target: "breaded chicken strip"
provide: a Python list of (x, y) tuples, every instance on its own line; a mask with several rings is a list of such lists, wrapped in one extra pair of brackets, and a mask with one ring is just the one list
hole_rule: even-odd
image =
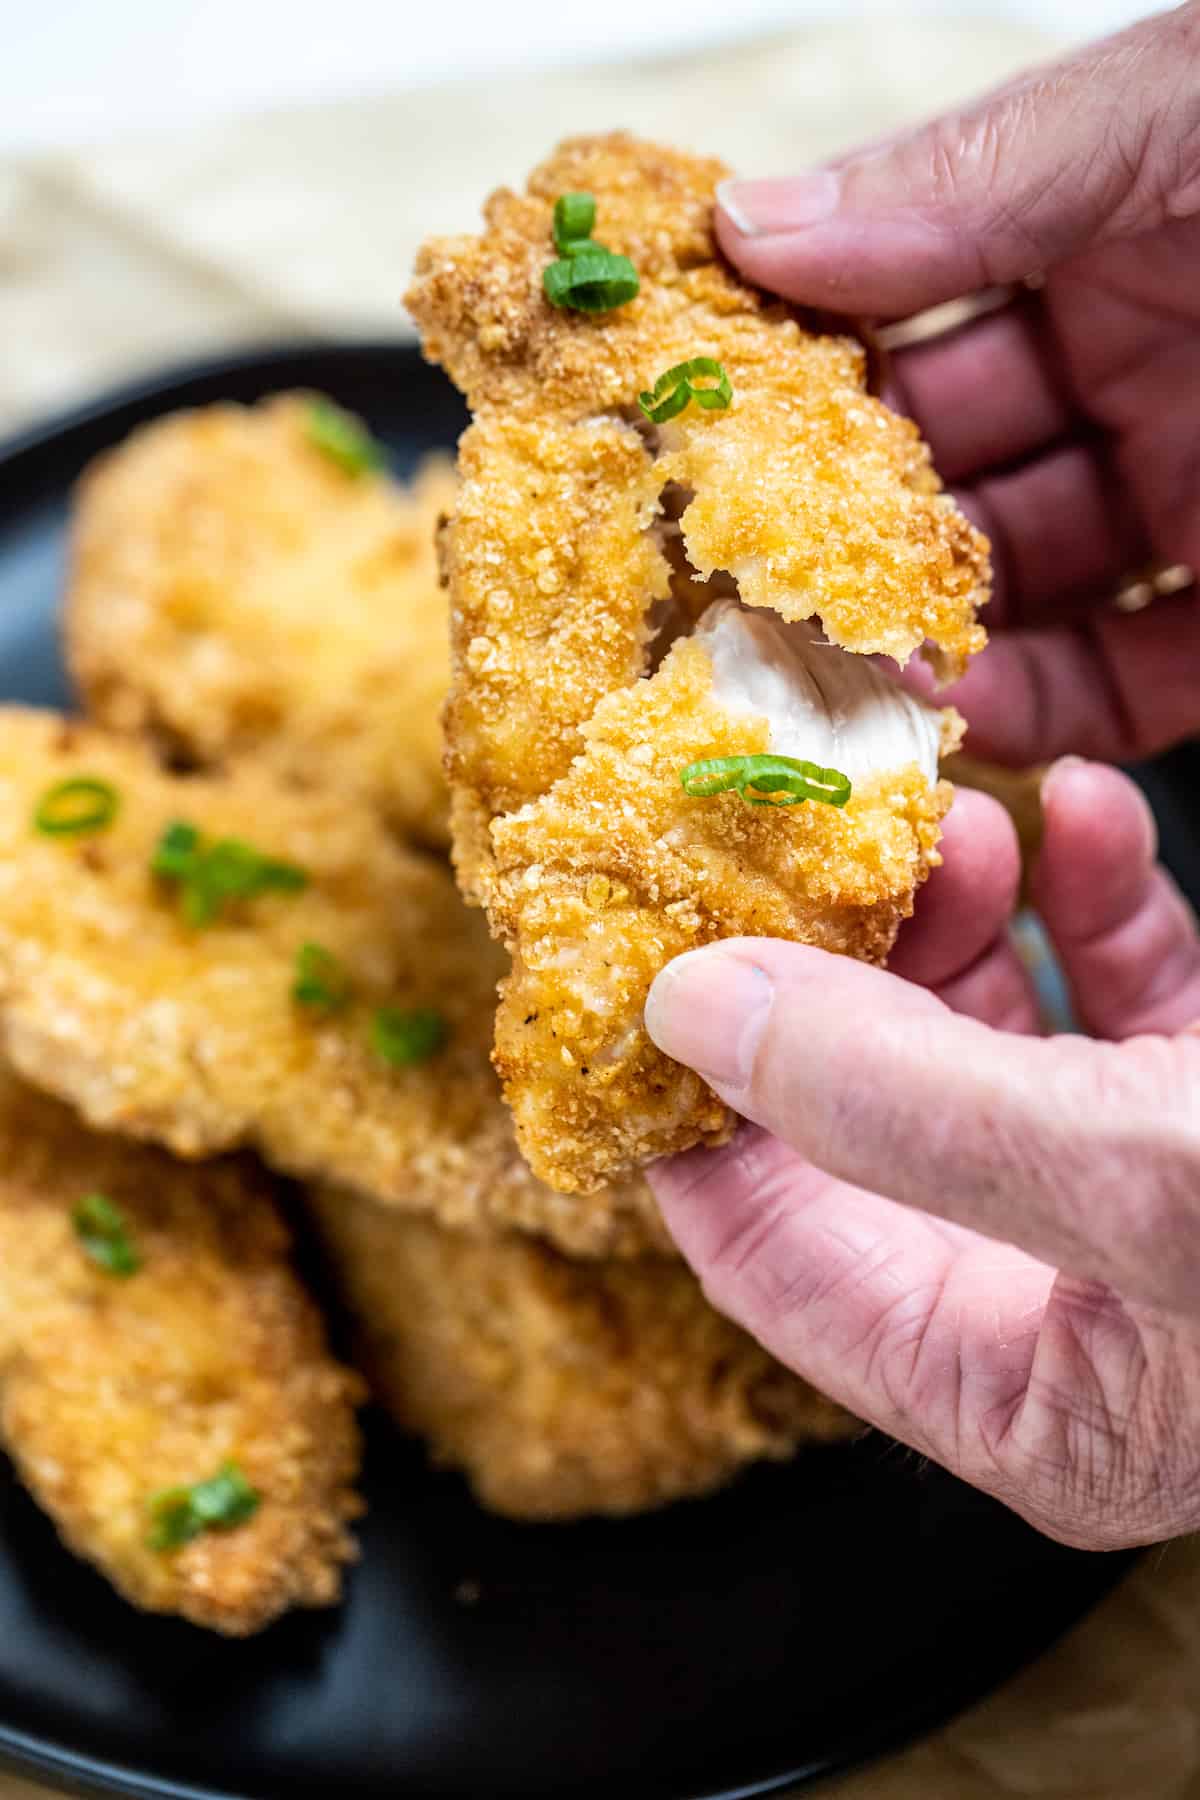
[[(374, 811), (341, 793), (296, 791), (244, 762), (223, 775), (182, 777), (164, 772), (146, 747), (54, 715), (13, 708), (0, 711), (0, 1046), (26, 1079), (70, 1101), (96, 1126), (163, 1143), (188, 1158), (250, 1144), (284, 1172), (332, 1179), (399, 1207), (430, 1212), (459, 1226), (514, 1225), (540, 1230), (582, 1254), (609, 1254), (666, 1242), (653, 1202), (640, 1182), (588, 1202), (563, 1199), (537, 1183), (518, 1154), (488, 1059), (499, 954), (436, 860), (404, 851), (382, 831)], [(188, 924), (179, 887), (151, 872), (156, 848), (174, 820), (190, 821), (208, 846), (233, 839), (302, 872), (307, 886), (230, 902), (206, 924)], [(119, 804), (110, 827), (90, 835), (42, 836), (34, 813), (61, 782), (81, 777), (109, 784)], [(330, 984), (349, 983), (350, 997), (336, 1010), (299, 1004), (292, 992), (306, 944), (334, 958)], [(418, 1014), (414, 1060), (393, 1067), (375, 1041), (382, 1006), (399, 1011), (402, 1057), (406, 1017)]]
[[(445, 366), (476, 414), (460, 448), (460, 499), (446, 540), (454, 614), (454, 683), (449, 717), (452, 777), (496, 814), (544, 791), (580, 747), (579, 731), (603, 695), (645, 673), (652, 601), (668, 595), (670, 570), (652, 531), (663, 489), (674, 482), (692, 497), (681, 523), (688, 558), (702, 577), (729, 570), (746, 601), (800, 620), (818, 612), (830, 637), (848, 649), (905, 658), (928, 638), (944, 671), (954, 673), (985, 640), (974, 611), (987, 595), (986, 545), (943, 492), (915, 426), (866, 394), (864, 352), (855, 341), (807, 333), (788, 309), (744, 285), (718, 256), (711, 233), (712, 196), (723, 166), (617, 135), (569, 141), (532, 175), (524, 196), (501, 189), (486, 203), (484, 235), (432, 241), (422, 249), (407, 303), (421, 330), (426, 355)], [(595, 236), (632, 259), (642, 284), (635, 300), (599, 316), (551, 307), (543, 292), (555, 198), (584, 190), (597, 200)], [(733, 403), (723, 414), (691, 407), (645, 442), (636, 397), (670, 367), (700, 354), (719, 358), (732, 381)]]
[[(652, 975), (676, 952), (717, 937), (764, 931), (881, 961), (931, 865), (950, 789), (937, 781), (937, 752), (958, 742), (959, 721), (909, 700), (865, 659), (878, 652), (902, 662), (923, 645), (943, 675), (956, 674), (985, 640), (975, 610), (987, 597), (987, 546), (943, 492), (916, 429), (866, 393), (863, 350), (846, 339), (811, 334), (787, 308), (746, 287), (718, 257), (709, 223), (720, 166), (617, 136), (571, 141), (534, 174), (524, 195), (501, 191), (487, 203), (485, 235), (426, 245), (408, 298), (426, 347), (466, 392), (476, 419), (462, 441), (458, 508), (442, 539), (452, 601), (454, 667), (447, 730), (459, 878), (514, 956), (498, 1022), (496, 1055), (525, 1156), (552, 1186), (583, 1193), (630, 1174), (653, 1157), (728, 1135), (731, 1115), (697, 1078), (657, 1054), (640, 1026)], [(593, 195), (595, 239), (632, 260), (641, 284), (636, 298), (600, 315), (551, 306), (543, 290), (557, 196)], [(689, 799), (680, 773), (696, 760), (772, 754), (835, 769), (852, 780), (850, 805), (748, 806), (738, 792)], [(693, 404), (649, 429), (636, 400), (663, 372), (698, 356), (719, 362), (733, 390), (724, 409)]]
[[(741, 935), (794, 939), (875, 962), (884, 961), (916, 888), (938, 858), (939, 824), (952, 790), (937, 778), (938, 751), (957, 742), (956, 716), (921, 708), (865, 663), (846, 693), (837, 689), (838, 652), (814, 641), (799, 666), (812, 671), (812, 712), (800, 728), (803, 752), (852, 776), (855, 791), (847, 805), (750, 806), (735, 791), (691, 799), (680, 786), (679, 771), (698, 757), (755, 755), (795, 747), (779, 740), (756, 700), (776, 650), (781, 684), (790, 681), (796, 641), (780, 623), (724, 602), (709, 610), (696, 634), (677, 643), (655, 677), (603, 699), (584, 733), (585, 749), (548, 795), (492, 825), (496, 872), (489, 891), (490, 917), (513, 948), (512, 975), (502, 984), (494, 1057), (512, 1106), (520, 1144), (539, 1174), (554, 1187), (585, 1193), (690, 1143), (724, 1141), (732, 1123), (729, 1111), (698, 1076), (663, 1057), (643, 1030), (642, 1014), (650, 982), (669, 959), (718, 937)], [(764, 660), (746, 665), (758, 639)]]
[[(0, 1438), (24, 1481), (73, 1551), (95, 1564), (130, 1602), (234, 1636), (256, 1632), (292, 1606), (328, 1606), (341, 1596), (341, 1569), (356, 1553), (346, 1524), (362, 1509), (352, 1489), (360, 1451), (354, 1413), (361, 1384), (327, 1352), (320, 1317), (289, 1266), (289, 1239), (267, 1175), (248, 1160), (220, 1160), (200, 1169), (176, 1163), (160, 1152), (91, 1133), (61, 1105), (33, 1092), (0, 1073)], [(260, 1498), (250, 1518), (230, 1529), (204, 1531), (176, 1550), (151, 1547), (156, 1494), (207, 1479), (232, 1462)], [(89, 1256), (72, 1220), (81, 1202), (99, 1193), (117, 1209), (125, 1242), (140, 1264), (132, 1275), (113, 1274)]]
[(364, 1365), (377, 1396), (401, 1425), (426, 1439), (436, 1461), (464, 1470), (482, 1504), (516, 1518), (564, 1519), (592, 1513), (627, 1514), (714, 1489), (754, 1461), (787, 1458), (804, 1442), (833, 1440), (855, 1429), (850, 1416), (771, 1359), (762, 1348), (707, 1304), (694, 1277), (681, 1263), (650, 1257), (631, 1262), (581, 1264), (517, 1235), (477, 1239), (320, 1189), (309, 1200), (338, 1279), (357, 1322)]
[(454, 476), (449, 458), (429, 457), (408, 490), (371, 468), (349, 472), (320, 447), (321, 400), (293, 393), (249, 407), (226, 404), (175, 414), (144, 427), (89, 468), (78, 491), (65, 626), (67, 660), (94, 718), (121, 731), (153, 733), (165, 746), (206, 767), (248, 755), (300, 785), (331, 782), (369, 799), (396, 828), (440, 849), (448, 841), (439, 713), (449, 680), (446, 603), (438, 584), (433, 537), (439, 516), (453, 506)]

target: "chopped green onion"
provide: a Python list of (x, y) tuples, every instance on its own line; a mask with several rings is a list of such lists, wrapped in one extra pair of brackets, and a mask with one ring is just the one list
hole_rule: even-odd
[[(674, 366), (659, 377), (653, 388), (639, 394), (639, 406), (648, 419), (655, 423), (662, 423), (676, 416), (693, 400), (704, 410), (725, 410), (732, 400), (732, 387), (727, 373), (721, 363), (712, 358), (699, 356)], [(696, 386), (696, 381), (703, 379), (715, 382), (716, 386)]]
[(587, 245), (546, 267), (543, 274), (543, 286), (547, 298), (554, 306), (595, 313), (609, 311), (631, 300), (639, 290), (638, 275), (629, 259), (599, 246)]
[(593, 195), (585, 192), (568, 192), (559, 196), (554, 207), (553, 228), (554, 244), (562, 257), (574, 253), (573, 246), (590, 239), (595, 220), (596, 204)]
[(270, 891), (294, 893), (300, 891), (308, 884), (305, 872), (291, 864), (266, 857), (252, 846), (236, 839), (224, 839), (202, 852), (197, 868), (185, 884), (183, 898), (185, 916), (191, 915), (191, 923), (206, 924), (218, 915), (227, 901), (253, 898)]
[(394, 1067), (410, 1066), (425, 1061), (445, 1044), (448, 1034), (446, 1022), (440, 1013), (432, 1009), (403, 1010), (391, 1007), (380, 1007), (374, 1014), (371, 1027), (371, 1044), (377, 1054)]
[(266, 892), (299, 892), (308, 884), (307, 872), (289, 863), (267, 857), (252, 846), (231, 837), (206, 846), (198, 829), (186, 822), (177, 820), (166, 828), (151, 860), (151, 872), (178, 886), (182, 914), (187, 924), (198, 927), (213, 923), (228, 902), (257, 897)]
[(79, 776), (61, 781), (46, 791), (36, 807), (33, 818), (34, 827), (45, 836), (84, 835), (104, 830), (112, 823), (119, 809), (118, 791), (108, 782), (96, 777)]
[(327, 399), (318, 397), (308, 407), (307, 434), (309, 441), (348, 475), (356, 478), (381, 467), (385, 461), (385, 452), (359, 418)]
[(298, 1004), (318, 1012), (331, 1013), (343, 1007), (350, 998), (351, 986), (349, 979), (339, 960), (332, 952), (314, 943), (304, 943), (297, 952), (292, 997)]
[(852, 785), (848, 777), (836, 770), (821, 767), (810, 762), (777, 755), (762, 754), (699, 760), (685, 767), (679, 776), (684, 790), (691, 797), (710, 797), (724, 791), (736, 790), (751, 805), (788, 806), (814, 800), (841, 807), (845, 805), (851, 796)]
[(80, 1201), (73, 1212), (73, 1224), (84, 1252), (98, 1265), (109, 1273), (121, 1277), (132, 1276), (141, 1266), (141, 1258), (130, 1238), (120, 1209), (102, 1193), (94, 1192)]
[(261, 1505), (261, 1497), (235, 1463), (227, 1462), (210, 1478), (190, 1486), (182, 1486), (162, 1491), (150, 1499), (151, 1526), (148, 1541), (151, 1548), (161, 1551), (176, 1550), (206, 1530), (229, 1530), (249, 1519)]
[(184, 821), (175, 821), (168, 825), (160, 839), (151, 862), (152, 873), (168, 879), (184, 879), (194, 870), (200, 843), (200, 835), (196, 827)]

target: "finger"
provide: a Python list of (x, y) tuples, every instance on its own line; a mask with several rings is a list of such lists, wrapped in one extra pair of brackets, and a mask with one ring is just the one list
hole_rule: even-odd
[(1035, 986), (1026, 966), (1006, 930), (974, 964), (937, 988), (938, 997), (954, 1011), (980, 1021), (1000, 1031), (1027, 1034), (1038, 1032), (1041, 1027), (1041, 1014)]
[(1093, 46), (1063, 63), (1034, 72), (964, 110), (836, 165), (784, 180), (726, 182), (718, 192), (717, 231), (723, 250), (751, 281), (806, 305), (867, 315), (900, 317), (981, 287), (1014, 281), (1106, 240), (1144, 231), (1197, 205), (1190, 173), (1198, 129), (1190, 82), (1180, 76), (1195, 61), (1200, 15), (1188, 6)]
[(1020, 852), (1011, 819), (1003, 806), (991, 796), (960, 787), (942, 824), (942, 865), (934, 870), (917, 897), (914, 917), (904, 924), (888, 966), (909, 980), (935, 988), (963, 974), (1001, 938), (1014, 909), (1021, 876)]
[(1039, 1012), (1032, 982), (1008, 936), (1007, 927), (1015, 907), (1021, 876), (1021, 855), (1008, 811), (988, 795), (960, 787), (943, 824), (942, 865), (934, 870), (918, 897), (913, 918), (904, 924), (888, 966), (904, 978), (936, 989), (948, 1005), (1005, 1030), (1032, 1032), (1039, 1028)]
[[(1084, 625), (999, 634), (947, 695), (970, 722), (970, 751), (978, 756), (1019, 766), (1051, 761), (1069, 752), (1105, 761), (1131, 761), (1168, 747), (1200, 728), (1200, 597), (1191, 592), (1155, 602), (1149, 610), (1132, 616), (1112, 611), (1098, 612)], [(927, 692), (930, 679), (915, 658), (905, 671), (905, 683)]]
[(1024, 459), (1068, 433), (1074, 411), (1054, 378), (1029, 304), (997, 312), (945, 338), (899, 352), (890, 359), (890, 385), (901, 408), (915, 419), (931, 448), (935, 466), (946, 481), (972, 480), (990, 468)]
[(979, 479), (971, 489), (957, 495), (964, 508), (990, 539), (994, 574), (993, 602), (988, 614), (988, 624), (1010, 626), (1078, 609), (1079, 596), (1114, 590), (1130, 567), (1146, 559), (1146, 545), (1095, 444), (1079, 442), (1061, 445), (1017, 469)]
[(1003, 1441), (1025, 1394), (1053, 1271), (1021, 1253), (838, 1181), (805, 1164), (777, 1140), (748, 1127), (722, 1150), (693, 1152), (652, 1166), (651, 1179), (668, 1227), (716, 1307), (736, 1320), (781, 1360), (852, 1411), (966, 1477), (1015, 1501), (991, 1447)]
[(1200, 1039), (1142, 1039), (1123, 1047), (1075, 1037), (1015, 1037), (953, 1013), (927, 991), (869, 966), (792, 943), (734, 939), (685, 954), (657, 976), (645, 1011), (648, 1033), (665, 1053), (696, 1069), (728, 1104), (834, 1176), (1018, 1245), (1040, 1259), (1109, 1283), (1134, 1298), (1186, 1309), (1194, 1306), (1200, 1272)]
[(1200, 943), (1195, 918), (1167, 872), (1156, 864), (1157, 834), (1149, 806), (1135, 784), (1115, 770), (1068, 759), (1050, 770), (1042, 787), (1045, 833), (1034, 879), (1034, 898), (1058, 953), (1080, 1023), (1098, 1035), (1112, 1038), (1179, 1031), (1200, 1021)]

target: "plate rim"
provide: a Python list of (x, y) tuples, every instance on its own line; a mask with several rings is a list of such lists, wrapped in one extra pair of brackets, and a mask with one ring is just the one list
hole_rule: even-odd
[(86, 398), (50, 410), (0, 436), (0, 463), (7, 463), (48, 447), (54, 440), (102, 422), (108, 416), (148, 403), (181, 387), (225, 376), (235, 377), (261, 368), (264, 373), (305, 357), (327, 356), (339, 361), (369, 363), (397, 352), (423, 357), (415, 336), (336, 338), (303, 334), (256, 344), (253, 340), (238, 340), (226, 350), (183, 357), (150, 369), (118, 377)]
[[(16, 464), (41, 456), (87, 431), (112, 425), (114, 443), (134, 426), (121, 420), (124, 414), (153, 416), (185, 403), (180, 391), (207, 383), (262, 375), (268, 393), (272, 376), (308, 359), (372, 366), (387, 358), (421, 358), (420, 346), (412, 336), (336, 338), (313, 334), (268, 341), (239, 341), (223, 350), (188, 356), (117, 379), (89, 397), (36, 418), (0, 439), (0, 480)], [(1039, 1660), (1106, 1599), (1142, 1557), (1139, 1549), (1095, 1553), (1095, 1577), (1086, 1596), (1065, 1607), (1063, 1616), (1022, 1650), (1017, 1661), (1002, 1651), (972, 1665), (970, 1678), (891, 1719), (883, 1729), (865, 1729), (852, 1750), (835, 1761), (801, 1762), (784, 1773), (733, 1786), (681, 1792), (677, 1800), (765, 1800), (824, 1777), (833, 1779), (901, 1750), (962, 1713)], [(71, 1746), (66, 1739), (23, 1729), (0, 1718), (0, 1768), (38, 1781), (65, 1784), (94, 1800), (256, 1800), (243, 1791), (154, 1775)], [(637, 1788), (624, 1783), (624, 1800), (636, 1800)], [(211, 405), (215, 396), (193, 402)]]

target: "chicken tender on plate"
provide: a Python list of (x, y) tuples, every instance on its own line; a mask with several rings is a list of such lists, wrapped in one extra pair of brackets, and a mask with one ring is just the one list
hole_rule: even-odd
[(363, 1364), (377, 1396), (402, 1426), (426, 1439), (435, 1460), (465, 1472), (482, 1504), (512, 1517), (549, 1520), (599, 1513), (626, 1514), (711, 1491), (751, 1462), (789, 1457), (802, 1443), (835, 1440), (856, 1428), (851, 1417), (777, 1363), (755, 1342), (709, 1306), (685, 1265), (654, 1256), (621, 1263), (573, 1263), (551, 1248), (511, 1234), (490, 1240), (469, 1237), (326, 1189), (309, 1195), (314, 1217), (358, 1328)]
[[(731, 1115), (703, 1083), (656, 1052), (641, 1025), (651, 978), (677, 952), (718, 937), (765, 932), (882, 962), (930, 867), (950, 795), (936, 762), (961, 736), (957, 717), (910, 700), (870, 659), (926, 653), (942, 676), (956, 675), (985, 640), (975, 612), (988, 595), (987, 545), (942, 490), (916, 428), (866, 392), (864, 352), (855, 341), (809, 332), (793, 312), (744, 285), (718, 256), (711, 233), (712, 196), (722, 166), (617, 136), (569, 141), (531, 177), (526, 194), (499, 191), (487, 204), (485, 235), (427, 244), (408, 300), (426, 347), (466, 393), (475, 417), (461, 444), (459, 497), (442, 545), (451, 591), (454, 678), (446, 718), (458, 875), (514, 958), (498, 1018), (496, 1056), (523, 1150), (537, 1173), (560, 1190), (586, 1193), (660, 1155), (727, 1136)], [(604, 251), (630, 259), (639, 287), (618, 266), (571, 302), (552, 305), (544, 279), (559, 296), (597, 257), (568, 239), (562, 196)]]
[[(94, 1126), (162, 1143), (183, 1157), (203, 1157), (246, 1144), (284, 1172), (319, 1177), (462, 1226), (502, 1224), (540, 1230), (580, 1254), (610, 1254), (667, 1242), (653, 1202), (640, 1181), (581, 1202), (555, 1194), (533, 1178), (518, 1152), (488, 1059), (499, 953), (439, 862), (399, 848), (366, 804), (331, 790), (299, 792), (244, 762), (222, 774), (182, 776), (165, 772), (145, 746), (53, 714), (0, 709), (0, 1046), (25, 1079), (73, 1103)], [(90, 808), (112, 814), (95, 830), (74, 830), (70, 818)]]
[[(75, 1553), (92, 1562), (132, 1604), (236, 1636), (258, 1631), (290, 1607), (330, 1605), (340, 1597), (343, 1567), (356, 1553), (346, 1525), (361, 1509), (352, 1487), (360, 1455), (354, 1411), (362, 1385), (327, 1352), (320, 1316), (289, 1266), (289, 1239), (268, 1176), (247, 1158), (189, 1168), (152, 1149), (93, 1134), (60, 1104), (34, 1092), (0, 1072), (0, 1439), (26, 1485)], [(182, 1492), (209, 1483), (209, 1529), (189, 1518)]]
[(448, 838), (439, 713), (449, 680), (447, 606), (438, 584), (434, 539), (438, 518), (452, 507), (455, 477), (449, 457), (429, 457), (407, 489), (374, 467), (371, 443), (354, 421), (317, 396), (291, 393), (249, 407), (227, 404), (172, 415), (141, 428), (87, 471), (78, 491), (65, 629), (68, 662), (93, 718), (123, 732), (151, 732), (170, 750), (206, 767), (249, 755), (298, 784), (335, 783), (370, 800), (395, 828), (441, 849)]

